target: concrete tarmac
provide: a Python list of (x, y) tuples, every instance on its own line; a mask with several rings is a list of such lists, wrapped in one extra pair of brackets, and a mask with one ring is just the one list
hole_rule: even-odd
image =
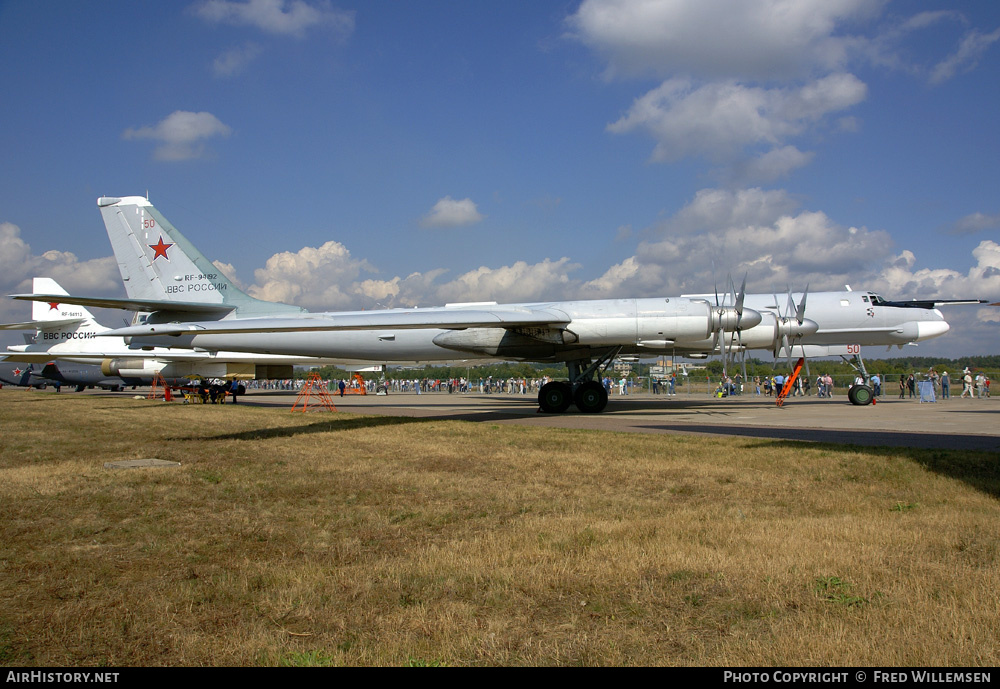
[[(925, 404), (913, 399), (884, 398), (876, 404), (863, 407), (851, 405), (844, 394), (830, 398), (790, 397), (782, 408), (776, 406), (774, 398), (747, 396), (719, 399), (701, 395), (652, 395), (643, 393), (625, 396), (611, 395), (606, 411), (600, 414), (581, 414), (573, 407), (565, 414), (539, 414), (535, 395), (441, 393), (332, 396), (339, 412), (429, 419), (448, 419), (505, 424), (644, 433), (717, 435), (857, 445), (991, 451), (1000, 452), (1000, 400), (953, 398)], [(254, 391), (239, 399), (239, 403), (291, 408), (297, 393)]]

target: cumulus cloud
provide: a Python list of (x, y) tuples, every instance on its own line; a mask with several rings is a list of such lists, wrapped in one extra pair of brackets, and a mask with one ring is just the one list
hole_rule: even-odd
[(253, 296), (265, 300), (292, 303), (312, 309), (344, 309), (358, 307), (357, 286), (361, 274), (375, 272), (374, 267), (366, 260), (353, 258), (347, 248), (338, 242), (330, 241), (317, 248), (306, 247), (296, 252), (283, 252), (270, 257), (264, 267), (255, 271), (255, 284), (247, 290)]
[(805, 162), (800, 151), (795, 160), (790, 160), (788, 147), (779, 147), (789, 138), (799, 135), (811, 124), (831, 113), (846, 109), (864, 100), (867, 90), (866, 85), (851, 74), (834, 74), (797, 88), (766, 88), (749, 86), (731, 81), (708, 83), (700, 86), (685, 78), (670, 79), (636, 100), (626, 115), (608, 126), (608, 131), (619, 134), (642, 129), (657, 142), (651, 159), (658, 162), (678, 160), (688, 156), (701, 155), (718, 160), (737, 158), (746, 147), (764, 145), (776, 149), (769, 162), (772, 167), (780, 161), (785, 172)]
[(13, 292), (31, 292), (31, 279), (36, 276), (53, 278), (71, 293), (110, 294), (121, 291), (121, 279), (113, 256), (80, 261), (74, 253), (56, 250), (46, 251), (39, 255), (34, 254), (30, 246), (21, 237), (20, 227), (5, 221), (0, 226), (0, 288)]
[(981, 58), (988, 48), (1000, 38), (1000, 27), (987, 35), (976, 30), (972, 30), (963, 37), (957, 50), (932, 68), (929, 77), (930, 84), (939, 84), (950, 79), (959, 72), (968, 72), (975, 68)]
[(465, 273), (453, 280), (435, 287), (435, 295), (442, 302), (497, 300), (504, 302), (516, 302), (531, 301), (556, 295), (564, 296), (570, 283), (569, 272), (579, 267), (564, 257), (556, 261), (546, 259), (539, 263), (532, 264), (522, 261), (495, 269), (483, 266)]
[(849, 22), (876, 15), (884, 3), (867, 0), (800, 0), (796, 2), (777, 3), (772, 0), (716, 0), (712, 2), (609, 0), (586, 0), (567, 21), (572, 35), (608, 58), (608, 78), (627, 76), (684, 74), (703, 79), (753, 79), (800, 78), (816, 72), (837, 71), (845, 67), (854, 38), (838, 30)]
[(210, 112), (192, 112), (179, 110), (172, 113), (155, 125), (125, 130), (121, 136), (127, 140), (150, 139), (159, 143), (154, 152), (154, 159), (165, 161), (180, 161), (205, 157), (207, 150), (204, 142), (214, 137), (228, 137), (232, 132), (231, 128), (223, 123)]
[(963, 14), (949, 10), (919, 13), (909, 17), (881, 17), (887, 0), (799, 0), (793, 3), (770, 0), (660, 0), (585, 0), (566, 21), (570, 35), (606, 59), (605, 78), (612, 80), (654, 76), (665, 79), (659, 86), (636, 98), (627, 113), (606, 127), (612, 134), (643, 133), (654, 139), (653, 162), (672, 162), (691, 157), (703, 157), (720, 167), (713, 176), (731, 185), (761, 184), (779, 179), (808, 164), (814, 155), (792, 144), (794, 138), (807, 136), (822, 127), (843, 133), (859, 131), (860, 121), (846, 114), (827, 124), (827, 118), (857, 105), (867, 97), (867, 86), (848, 70), (862, 62), (903, 71), (937, 84), (976, 67), (988, 49), (1000, 39), (1000, 29), (989, 32), (966, 28), (954, 52), (942, 57), (927, 57), (941, 52), (940, 44), (913, 44), (922, 30), (945, 21), (969, 25)]
[(953, 224), (948, 230), (949, 234), (960, 235), (969, 235), (978, 233), (983, 231), (1000, 229), (1000, 214), (985, 214), (977, 212), (962, 218)]
[(906, 295), (907, 298), (932, 297), (957, 299), (978, 298), (994, 300), (1000, 297), (1000, 244), (991, 240), (984, 240), (971, 252), (977, 263), (964, 272), (947, 269), (924, 268), (914, 269), (916, 258), (912, 252), (905, 250), (889, 262), (879, 277), (879, 287), (886, 293)]
[(779, 148), (775, 148), (757, 157), (750, 160), (734, 164), (728, 174), (732, 184), (739, 186), (769, 182), (785, 177), (794, 170), (808, 164), (814, 157), (813, 153), (800, 151), (794, 146), (789, 145)]
[(722, 189), (703, 189), (696, 192), (695, 197), (671, 218), (667, 219), (657, 227), (657, 232), (664, 236), (672, 234), (697, 234), (712, 228), (738, 228), (771, 223), (779, 217), (790, 214), (798, 208), (799, 202), (783, 190), (767, 190), (753, 188), (733, 191)]
[(308, 3), (303, 0), (248, 0), (244, 2), (229, 0), (207, 0), (194, 7), (195, 14), (209, 22), (254, 27), (266, 33), (302, 38), (311, 28), (324, 29), (340, 40), (350, 37), (355, 25), (355, 12), (335, 9), (327, 2)]
[(255, 283), (246, 290), (254, 297), (300, 305), (313, 310), (328, 310), (402, 306), (424, 306), (465, 301), (521, 301), (545, 298), (567, 298), (571, 284), (569, 273), (579, 267), (565, 258), (555, 261), (547, 259), (535, 264), (521, 262), (497, 268), (481, 267), (466, 272), (450, 280), (444, 280), (447, 269), (437, 269), (379, 280), (376, 269), (369, 261), (353, 257), (345, 245), (332, 241), (318, 248), (306, 247), (296, 252), (282, 252), (271, 257), (263, 268), (255, 271)]
[[(654, 139), (653, 162), (673, 162), (690, 157), (703, 157), (722, 167), (713, 174), (732, 185), (760, 184), (778, 179), (808, 164), (814, 157), (790, 142), (824, 124), (828, 116), (851, 108), (866, 99), (867, 85), (845, 70), (865, 38), (849, 35), (844, 29), (879, 14), (883, 3), (860, 0), (803, 0), (792, 3), (776, 3), (771, 0), (720, 0), (710, 3), (676, 0), (653, 2), (642, 0), (585, 0), (568, 21), (572, 35), (608, 59), (607, 78), (654, 75), (668, 77), (659, 86), (636, 98), (626, 114), (606, 127), (615, 134), (642, 132)], [(858, 123), (843, 116), (829, 128), (849, 132), (843, 122)]]
[[(970, 27), (969, 19), (960, 12), (951, 10), (940, 10), (923, 12), (888, 23), (878, 34), (868, 40), (856, 42), (858, 53), (874, 64), (907, 73), (926, 80), (933, 85), (944, 83), (958, 74), (973, 70), (990, 47), (1000, 39), (1000, 28), (988, 33)], [(942, 50), (937, 34), (929, 41), (922, 43), (921, 31), (934, 27), (943, 23), (949, 23), (961, 26), (963, 32), (954, 50), (943, 58), (934, 57)]]
[[(71, 252), (51, 250), (36, 255), (29, 244), (22, 239), (20, 227), (8, 222), (0, 222), (0, 288), (4, 294), (25, 293), (32, 292), (32, 277), (49, 277), (55, 280), (70, 294), (118, 296), (122, 291), (122, 284), (116, 261), (113, 256), (82, 261)], [(0, 322), (22, 322), (30, 319), (31, 307), (25, 302), (6, 299), (0, 304)], [(20, 336), (4, 336), (2, 340), (9, 344), (20, 343)]]
[[(994, 302), (1000, 300), (1000, 244), (991, 240), (984, 240), (971, 252), (976, 263), (965, 272), (948, 269), (930, 268), (916, 268), (917, 258), (911, 251), (904, 251), (888, 264), (875, 281), (875, 289), (887, 295), (895, 295), (901, 298), (984, 299)], [(997, 338), (997, 325), (1000, 321), (1000, 308), (991, 306), (976, 308), (968, 306), (942, 306), (942, 310), (951, 326), (951, 332), (944, 337), (921, 345), (923, 353), (937, 353), (948, 356), (965, 353), (990, 353), (995, 351)]]
[(216, 58), (213, 64), (213, 72), (216, 77), (225, 78), (235, 76), (243, 72), (245, 68), (261, 54), (262, 50), (258, 44), (248, 42), (242, 45), (232, 48)]
[(484, 216), (478, 212), (476, 204), (469, 198), (454, 200), (449, 195), (438, 201), (427, 215), (422, 218), (421, 226), (427, 228), (439, 227), (450, 228), (474, 224), (483, 220)]
[(236, 269), (232, 264), (223, 262), (215, 259), (212, 263), (217, 268), (236, 286), (241, 289), (246, 289), (246, 285), (238, 278)]
[(801, 289), (808, 283), (815, 289), (839, 289), (845, 283), (865, 275), (891, 255), (892, 241), (887, 232), (839, 225), (823, 212), (802, 210), (796, 200), (783, 191), (706, 189), (699, 192), (693, 200), (673, 217), (647, 232), (649, 238), (640, 242), (635, 255), (609, 268), (602, 276), (583, 285), (588, 298), (607, 297), (671, 295), (709, 290), (713, 284), (725, 285), (727, 275), (747, 274), (752, 291), (765, 292), (787, 285)]

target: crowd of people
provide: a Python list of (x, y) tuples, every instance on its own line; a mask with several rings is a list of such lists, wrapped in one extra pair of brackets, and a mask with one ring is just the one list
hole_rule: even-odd
[[(749, 381), (748, 385), (752, 386), (752, 392), (748, 392), (745, 385), (741, 374), (737, 373), (735, 376), (723, 378), (715, 389), (713, 394), (717, 397), (738, 396), (751, 393), (755, 396), (778, 397), (786, 383), (786, 377), (781, 373), (770, 376), (755, 376)], [(812, 395), (813, 386), (808, 376), (799, 376), (795, 380), (788, 395), (793, 396), (803, 396)], [(833, 397), (834, 382), (831, 376), (820, 374), (815, 380), (815, 385), (818, 397)]]
[[(931, 385), (936, 398), (939, 394), (941, 399), (951, 399), (952, 378), (946, 370), (939, 374), (932, 368), (918, 381), (919, 374), (900, 374), (898, 382), (898, 399), (920, 398), (918, 387), (920, 383), (927, 383)], [(980, 371), (974, 374), (967, 366), (954, 384), (962, 386), (962, 391), (960, 397), (984, 399), (990, 397), (990, 379), (984, 372)]]
[[(387, 392), (425, 394), (423, 393), (536, 395), (542, 386), (550, 380), (546, 375), (540, 378), (496, 378), (489, 376), (476, 378), (463, 377), (447, 379), (419, 378), (410, 379), (364, 380), (366, 392), (373, 394), (384, 385)], [(738, 396), (747, 394), (770, 397), (779, 395), (785, 383), (785, 378), (782, 374), (748, 377), (747, 381), (739, 373), (722, 378), (715, 387), (709, 386), (709, 393), (717, 397)], [(952, 379), (947, 371), (937, 372), (932, 368), (925, 374), (900, 374), (898, 380), (898, 399), (919, 397), (918, 382), (930, 382), (943, 400), (951, 397)], [(831, 374), (820, 374), (814, 377), (804, 375), (797, 377), (788, 396), (816, 396), (822, 398), (832, 398), (837, 386)], [(966, 367), (955, 384), (962, 387), (961, 397), (989, 398), (990, 378), (983, 372), (973, 373)], [(605, 376), (601, 380), (609, 396), (631, 394), (641, 389), (642, 382), (627, 376), (615, 377)], [(298, 391), (304, 383), (302, 379), (248, 380), (245, 387), (252, 390)], [(650, 393), (676, 396), (677, 380), (675, 374), (653, 378), (648, 382)], [(886, 385), (893, 385), (877, 373), (868, 378), (875, 397), (880, 398), (887, 394)], [(336, 392), (342, 381), (332, 380), (326, 382), (330, 392)], [(357, 380), (344, 380), (345, 388), (358, 387)], [(860, 376), (848, 385), (863, 383)]]
[[(785, 377), (779, 373), (773, 376), (754, 376), (746, 386), (741, 375), (722, 378), (711, 394), (718, 397), (735, 396), (750, 394), (769, 397), (779, 395), (785, 383)], [(932, 367), (926, 374), (914, 373), (899, 375), (898, 384), (899, 399), (920, 398), (918, 384), (922, 382), (929, 382), (942, 399), (950, 399), (952, 379), (946, 370), (939, 374)], [(788, 394), (792, 396), (812, 395), (815, 387), (816, 397), (827, 398), (833, 397), (836, 385), (831, 374), (821, 374), (810, 380), (810, 376), (801, 376), (797, 378)], [(958, 382), (962, 387), (961, 397), (990, 398), (990, 378), (983, 372), (972, 373), (966, 366)], [(868, 381), (875, 397), (880, 399), (887, 393), (882, 375), (872, 374)], [(858, 376), (848, 386), (865, 384), (862, 377)], [(746, 390), (749, 384), (751, 391)]]

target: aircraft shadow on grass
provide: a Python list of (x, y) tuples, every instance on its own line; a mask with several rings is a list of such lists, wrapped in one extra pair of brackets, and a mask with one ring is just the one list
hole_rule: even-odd
[(237, 440), (261, 440), (277, 438), (287, 438), (304, 435), (345, 431), (439, 421), (440, 419), (429, 417), (400, 417), (378, 416), (354, 417), (338, 416), (337, 417), (300, 426), (263, 428), (217, 435), (193, 435), (171, 438), (167, 440), (194, 441)]
[[(861, 449), (870, 454), (888, 457), (902, 455), (935, 474), (960, 481), (973, 488), (994, 498), (1000, 499), (1000, 453), (997, 449), (997, 438), (982, 437), (993, 447), (971, 450), (952, 447), (935, 447), (916, 448), (912, 446), (913, 434), (909, 433), (867, 432), (860, 435), (871, 435), (874, 442), (888, 438), (890, 442), (879, 445), (860, 443), (832, 439), (838, 433), (842, 435), (844, 431), (807, 431), (817, 437), (807, 438), (797, 437), (806, 432), (780, 428), (694, 427), (689, 426), (677, 426), (675, 430), (738, 436), (748, 440), (746, 447), (758, 447), (763, 450), (778, 448), (802, 449), (802, 442), (809, 440), (809, 448), (826, 448), (842, 451), (848, 447)], [(931, 437), (953, 445), (957, 439), (968, 436), (931, 435)]]

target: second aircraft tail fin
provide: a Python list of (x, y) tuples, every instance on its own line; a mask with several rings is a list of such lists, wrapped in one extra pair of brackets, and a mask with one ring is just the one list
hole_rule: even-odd
[(33, 294), (46, 296), (45, 301), (32, 301), (32, 320), (20, 323), (0, 324), (1, 330), (34, 330), (35, 334), (25, 337), (26, 345), (8, 346), (9, 351), (25, 351), (33, 345), (53, 345), (71, 341), (76, 342), (79, 348), (85, 350), (96, 346), (98, 341), (97, 335), (110, 329), (97, 322), (89, 310), (82, 306), (58, 301), (61, 295), (70, 296), (54, 279), (37, 277), (33, 280)]
[[(54, 300), (47, 302), (32, 301), (32, 320), (39, 323), (39, 327), (44, 328), (45, 322), (78, 320), (95, 322), (92, 315), (84, 306), (65, 304)], [(33, 293), (41, 295), (70, 295), (54, 279), (36, 276), (33, 280)]]

